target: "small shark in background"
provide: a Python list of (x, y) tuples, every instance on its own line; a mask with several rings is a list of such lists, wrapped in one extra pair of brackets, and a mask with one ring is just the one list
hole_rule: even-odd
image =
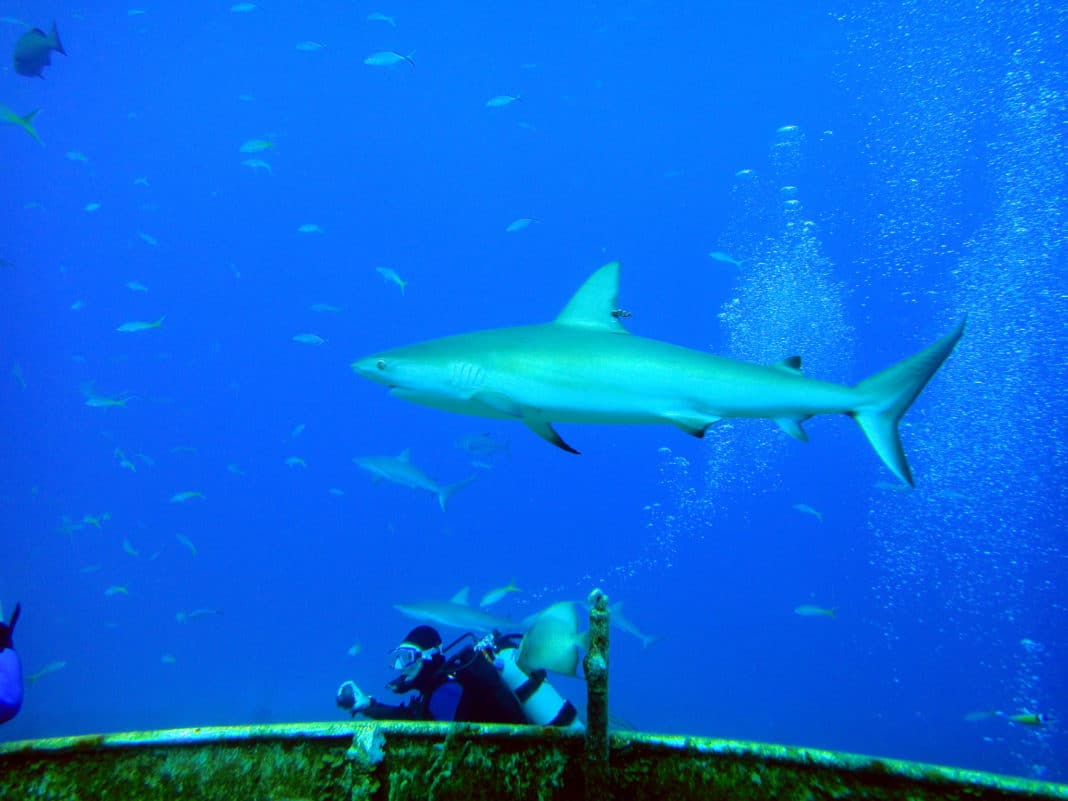
[(964, 330), (964, 322), (928, 348), (851, 387), (812, 379), (802, 374), (800, 357), (791, 357), (775, 365), (762, 365), (730, 359), (627, 333), (618, 314), (619, 262), (611, 262), (598, 269), (580, 288), (554, 321), (538, 325), (491, 329), (430, 340), (359, 359), (350, 366), (362, 376), (389, 387), (394, 396), (449, 412), (521, 421), (536, 434), (566, 452), (577, 453), (553, 428), (553, 423), (671, 424), (700, 438), (712, 424), (724, 418), (749, 417), (770, 418), (795, 439), (808, 441), (802, 424), (816, 414), (844, 413), (856, 420), (886, 467), (905, 484), (915, 484), (898, 434), (899, 421), (957, 344)]
[(436, 482), (411, 463), (408, 448), (396, 457), (356, 457), (353, 461), (360, 467), (370, 472), (376, 480), (384, 479), (410, 488), (426, 490), (437, 495), (441, 509), (445, 512), (449, 500), (455, 492), (475, 480), (474, 476), (448, 486), (444, 486)]
[(495, 630), (504, 633), (518, 630), (520, 627), (514, 622), (491, 614), (469, 604), (469, 587), (464, 587), (448, 601), (427, 601), (397, 604), (393, 607), (404, 615), (420, 622), (431, 623), (444, 627), (457, 628), (479, 633), (488, 633)]

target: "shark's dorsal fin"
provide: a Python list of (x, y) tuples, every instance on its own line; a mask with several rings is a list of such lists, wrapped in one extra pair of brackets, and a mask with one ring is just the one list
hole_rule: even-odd
[(399, 461), (408, 462), (410, 461), (410, 449), (406, 448), (399, 454), (397, 458)]
[(555, 319), (554, 324), (583, 328), (608, 333), (628, 333), (614, 313), (618, 308), (617, 301), (619, 282), (619, 261), (613, 261), (601, 267), (591, 275), (572, 297), (561, 313)]
[(469, 586), (465, 586), (460, 590), (450, 599), (452, 603), (462, 605), (469, 605)]

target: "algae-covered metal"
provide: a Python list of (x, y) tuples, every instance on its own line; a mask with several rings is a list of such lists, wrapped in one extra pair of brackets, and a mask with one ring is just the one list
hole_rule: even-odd
[[(382, 800), (581, 799), (587, 794), (585, 738), (582, 732), (541, 727), (397, 722), (351, 722), (205, 728), (47, 739), (0, 744), (0, 799), (184, 799), (188, 801), (330, 801)], [(601, 785), (591, 789), (600, 797), (619, 799), (795, 799), (799, 801), (822, 799), (1068, 799), (1068, 786), (918, 764), (815, 750), (734, 741), (616, 732), (609, 737), (610, 765)]]

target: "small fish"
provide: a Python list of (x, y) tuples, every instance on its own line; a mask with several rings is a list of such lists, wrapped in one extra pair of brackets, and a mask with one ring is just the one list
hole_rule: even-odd
[(805, 604), (798, 606), (793, 610), (796, 615), (808, 617), (825, 617), (833, 619), (836, 617), (836, 610), (833, 608), (823, 608), (818, 606)]
[(1052, 722), (1049, 716), (1041, 713), (1034, 713), (1022, 711), (1018, 713), (1004, 716), (1009, 722), (1014, 724), (1035, 727), (1039, 727), (1047, 725)]
[(43, 68), (52, 64), (50, 56), (52, 51), (67, 55), (60, 40), (56, 24), (53, 20), (51, 31), (48, 35), (36, 27), (24, 34), (17, 40), (14, 51), (14, 66), (16, 73), (28, 77), (43, 77)]
[(307, 223), (300, 225), (297, 229), (298, 232), (308, 234), (313, 233), (322, 234), (326, 232), (317, 224), (312, 223)]
[(485, 107), (490, 108), (498, 108), (505, 107), (522, 99), (519, 95), (498, 95), (491, 98), (484, 103)]
[(306, 426), (303, 422), (295, 426), (290, 435), (291, 439), (299, 436), (306, 430)]
[(102, 568), (102, 564), (94, 564), (92, 565), (87, 565), (79, 568), (79, 573), (84, 574), (89, 574), (99, 572)]
[(900, 491), (910, 489), (910, 488), (907, 484), (885, 481), (884, 479), (879, 481), (875, 482), (873, 486), (878, 489), (885, 491)]
[(181, 624), (194, 620), (209, 617), (218, 616), (222, 616), (222, 611), (214, 609), (200, 608), (188, 612), (180, 611), (176, 614), (176, 621)]
[(169, 654), (163, 654), (161, 657), (161, 664), (174, 665), (176, 664), (176, 659), (173, 655)]
[(321, 345), (329, 341), (313, 333), (301, 333), (291, 337), (292, 341), (302, 344), (313, 345)]
[(309, 307), (313, 312), (320, 313), (340, 313), (343, 309), (340, 307), (324, 303), (315, 303)]
[(249, 2), (242, 2), (231, 5), (230, 11), (234, 13), (245, 13), (253, 11), (257, 8), (256, 4)]
[(285, 464), (291, 468), (295, 467), (308, 468), (305, 460), (299, 457), (292, 456), (285, 459)]
[(343, 489), (337, 488), (331, 488), (327, 491), (332, 495), (339, 497), (343, 496), (345, 494)]
[(532, 224), (540, 221), (535, 218), (518, 218), (507, 225), (504, 232), (517, 232), (526, 228)]
[(15, 362), (12, 366), (10, 373), (15, 380), (19, 385), (21, 390), (25, 390), (27, 387), (27, 382), (20, 364), (21, 363)]
[(156, 329), (161, 327), (165, 318), (165, 315), (155, 321), (149, 322), (135, 321), (127, 322), (120, 325), (115, 329), (117, 332), (128, 333), (133, 333)]
[(140, 176), (142, 177), (136, 177), (133, 181), (133, 185), (148, 187), (149, 185), (149, 179), (146, 177)]
[(191, 540), (187, 537), (181, 534), (176, 534), (176, 538), (180, 544), (188, 548), (194, 558), (197, 554), (197, 549)]
[(170, 453), (175, 454), (194, 454), (198, 452), (198, 449), (196, 447), (180, 445), (179, 446), (175, 446), (170, 449)]
[(128, 589), (128, 585), (113, 585), (104, 590), (104, 595), (110, 597), (118, 595), (129, 595)]
[(391, 268), (385, 267), (376, 267), (376, 272), (378, 272), (386, 282), (394, 284), (399, 287), (403, 296), (408, 282), (401, 279), (397, 272)]
[(480, 458), (492, 457), (509, 450), (509, 443), (497, 440), (489, 433), (467, 435), (457, 440), (454, 445), (472, 456)]
[(94, 516), (87, 514), (83, 516), (82, 522), (87, 525), (90, 525), (102, 531), (102, 523), (110, 519), (110, 514), (106, 512), (98, 516)]
[(154, 247), (158, 246), (159, 242), (153, 235), (140, 231), (138, 231), (137, 234), (139, 238), (147, 244)]
[(802, 513), (814, 516), (821, 524), (823, 521), (822, 514), (809, 505), (802, 503), (794, 504), (792, 508)]
[(273, 149), (276, 145), (273, 141), (261, 139), (252, 139), (244, 142), (239, 148), (239, 152), (249, 154), (262, 152)]
[(170, 499), (170, 503), (183, 503), (195, 499), (205, 499), (204, 494), (198, 491), (182, 491), (173, 495)]
[(361, 643), (357, 641), (351, 646), (347, 649), (346, 653), (349, 655), (354, 657), (358, 655), (362, 652), (362, 647)]
[(403, 55), (393, 51), (379, 51), (365, 58), (363, 63), (366, 65), (380, 67), (392, 67), (405, 62), (414, 67), (414, 62), (411, 55)]
[(724, 252), (718, 251), (713, 251), (708, 254), (708, 257), (714, 260), (740, 269), (744, 264), (744, 262), (736, 259)]
[(86, 397), (85, 405), (94, 408), (110, 408), (117, 407), (126, 408), (126, 404), (137, 396), (127, 396), (111, 398), (93, 394)]
[(132, 280), (125, 283), (125, 287), (135, 292), (143, 293), (147, 293), (149, 290), (147, 286), (137, 281), (132, 281)]
[(76, 151), (67, 151), (65, 157), (69, 160), (84, 163), (88, 163), (88, 158), (83, 153)]
[(307, 41), (302, 41), (296, 44), (296, 50), (303, 52), (317, 52), (326, 48), (325, 44), (316, 41), (306, 40)]
[(378, 22), (384, 22), (392, 27), (396, 27), (396, 23), (394, 18), (380, 12), (372, 12), (366, 17), (367, 21)]
[(48, 664), (40, 670), (25, 677), (31, 686), (35, 684), (40, 678), (57, 672), (63, 669), (67, 666), (67, 662), (59, 659)]
[(980, 710), (966, 713), (963, 717), (964, 721), (969, 722), (976, 722), (1000, 716), (1004, 713), (996, 710)]
[(485, 594), (480, 601), (479, 606), (484, 608), (497, 603), (501, 600), (508, 594), (514, 592), (518, 592), (521, 590), (515, 584), (514, 579), (506, 585), (498, 588), (492, 589)]
[(84, 211), (91, 213), (99, 210), (102, 206), (102, 204), (98, 202), (88, 202), (84, 207)]
[(246, 166), (253, 170), (262, 170), (273, 176), (273, 170), (271, 165), (263, 159), (255, 158), (243, 160), (242, 165)]
[(134, 547), (128, 538), (124, 538), (122, 545), (124, 552), (130, 555), (135, 557), (139, 556), (139, 551), (136, 549)]
[(245, 471), (242, 470), (237, 464), (233, 463), (229, 463), (227, 466), (227, 471), (232, 474), (237, 475), (245, 475)]
[(118, 461), (121, 468), (126, 469), (132, 472), (137, 472), (136, 465), (128, 459), (122, 449), (115, 447), (113, 454)]

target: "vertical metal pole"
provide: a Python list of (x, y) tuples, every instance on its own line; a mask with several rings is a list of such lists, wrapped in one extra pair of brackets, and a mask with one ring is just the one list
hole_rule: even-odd
[(609, 766), (608, 707), (608, 682), (609, 616), (607, 595), (595, 588), (589, 596), (589, 646), (583, 662), (584, 673), (587, 686), (587, 721), (585, 739), (586, 768), (585, 775), (586, 801), (599, 801), (610, 798)]

